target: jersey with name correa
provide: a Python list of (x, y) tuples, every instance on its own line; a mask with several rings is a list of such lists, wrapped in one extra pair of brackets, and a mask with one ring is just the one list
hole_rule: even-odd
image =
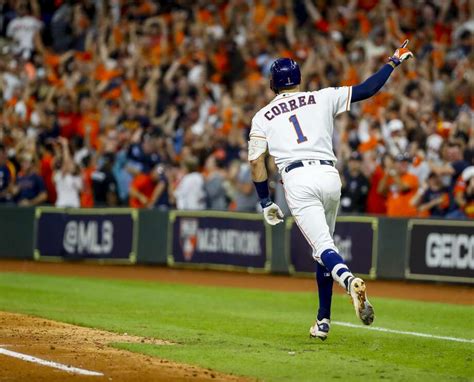
[(326, 160), (337, 161), (333, 149), (332, 140), (334, 124), (334, 119), (338, 114), (350, 110), (350, 104), (352, 87), (341, 87), (335, 88), (331, 87), (312, 92), (283, 93), (278, 95), (267, 105), (256, 113), (252, 121), (250, 138), (265, 139), (268, 145), (269, 154), (273, 156), (280, 171), (284, 169), (288, 164), (300, 160)]

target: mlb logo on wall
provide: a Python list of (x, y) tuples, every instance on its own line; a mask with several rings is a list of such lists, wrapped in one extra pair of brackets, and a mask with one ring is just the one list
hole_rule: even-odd
[(197, 239), (197, 233), (199, 224), (197, 219), (181, 219), (180, 222), (180, 228), (179, 233), (180, 241), (183, 254), (185, 261), (191, 261), (196, 247)]
[(266, 228), (260, 215), (235, 213), (207, 212), (193, 212), (175, 211), (170, 214), (170, 231), (172, 236), (169, 241), (168, 261), (170, 265), (177, 264), (194, 264), (205, 267), (226, 268), (230, 267), (264, 269), (269, 265), (267, 258), (267, 233)]
[(136, 244), (135, 235), (138, 228), (138, 215), (135, 210), (125, 209), (65, 209), (45, 207), (36, 208), (36, 214), (35, 226), (36, 230), (35, 247), (35, 259), (94, 260), (131, 263), (136, 262)]
[(114, 226), (111, 220), (106, 220), (99, 222), (93, 220), (91, 221), (82, 221), (70, 220), (65, 226), (63, 237), (63, 248), (69, 255), (88, 253), (95, 255), (109, 255), (113, 252), (114, 236)]

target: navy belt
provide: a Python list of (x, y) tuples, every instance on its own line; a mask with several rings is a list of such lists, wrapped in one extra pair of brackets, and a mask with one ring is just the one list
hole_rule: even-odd
[[(304, 167), (304, 165), (303, 161), (296, 161), (287, 166), (284, 171), (287, 173), (295, 168)], [(324, 165), (328, 165), (332, 167), (334, 167), (334, 162), (329, 160), (314, 160), (314, 162), (319, 162), (319, 164)], [(311, 160), (307, 161), (310, 162), (311, 162)]]

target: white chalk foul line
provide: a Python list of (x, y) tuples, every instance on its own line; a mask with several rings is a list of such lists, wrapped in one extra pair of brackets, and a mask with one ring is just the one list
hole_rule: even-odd
[(429, 338), (441, 340), (458, 342), (469, 343), (474, 343), (474, 339), (457, 338), (455, 337), (441, 336), (423, 333), (416, 332), (404, 331), (390, 329), (378, 327), (366, 326), (358, 325), (346, 322), (332, 321), (331, 323), (336, 325), (348, 327), (353, 328), (363, 329), (382, 332), (397, 334), (408, 335), (419, 337)]
[(74, 367), (51, 361), (45, 360), (25, 354), (20, 353), (12, 351), (2, 348), (0, 348), (0, 354), (20, 359), (29, 362), (36, 363), (42, 365), (47, 366), (61, 370), (71, 373), (90, 376), (103, 376), (103, 373), (91, 371), (79, 368)]

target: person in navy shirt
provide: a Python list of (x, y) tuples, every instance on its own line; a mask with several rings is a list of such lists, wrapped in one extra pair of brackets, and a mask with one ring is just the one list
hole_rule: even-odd
[(15, 173), (14, 166), (7, 160), (7, 156), (5, 147), (0, 143), (0, 203), (5, 203), (10, 201), (10, 190), (12, 185), (14, 181)]
[(461, 143), (457, 141), (450, 141), (447, 145), (447, 162), (441, 165), (436, 165), (431, 162), (431, 170), (435, 173), (440, 176), (446, 176), (451, 177), (449, 185), (450, 192), (453, 190), (457, 180), (461, 173), (469, 166), (469, 162), (465, 161), (463, 157), (463, 149)]
[(18, 205), (23, 206), (35, 206), (47, 201), (47, 193), (43, 179), (37, 174), (32, 156), (27, 154), (21, 158), (21, 169), (16, 184), (13, 188), (13, 194)]
[(153, 171), (153, 177), (157, 184), (150, 199), (151, 204), (154, 208), (163, 209), (169, 209), (170, 205), (169, 194), (168, 190), (169, 188), (169, 183), (164, 168), (159, 164)]
[(365, 211), (367, 198), (369, 189), (369, 182), (362, 172), (362, 157), (360, 153), (354, 150), (349, 159), (347, 168), (342, 175), (341, 204), (341, 211), (347, 213), (362, 213)]
[(129, 161), (133, 163), (139, 167), (140, 172), (148, 173), (157, 165), (162, 161), (157, 151), (157, 146), (159, 137), (155, 135), (145, 134), (141, 142), (139, 143), (132, 144), (129, 149), (127, 157)]
[(430, 214), (428, 216), (443, 217), (448, 213), (451, 203), (450, 191), (448, 187), (443, 185), (442, 181), (440, 176), (433, 172), (428, 175), (428, 177), (426, 186), (421, 188), (412, 200), (411, 203), (418, 208), (418, 212)]

